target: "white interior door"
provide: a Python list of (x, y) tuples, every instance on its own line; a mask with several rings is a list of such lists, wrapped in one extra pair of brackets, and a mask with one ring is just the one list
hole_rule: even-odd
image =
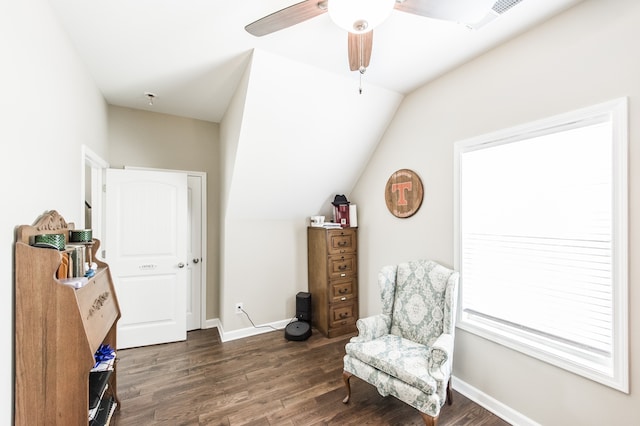
[(180, 173), (153, 171), (108, 169), (106, 176), (106, 209), (105, 258), (111, 268), (122, 316), (118, 323), (118, 348), (142, 346), (186, 339), (187, 245), (187, 175)]
[(203, 232), (202, 211), (202, 176), (188, 175), (188, 228), (187, 236), (188, 240), (187, 247), (187, 260), (187, 271), (188, 275), (187, 282), (186, 313), (187, 331), (193, 330), (201, 328), (201, 313), (202, 263), (203, 259), (202, 252), (202, 236)]

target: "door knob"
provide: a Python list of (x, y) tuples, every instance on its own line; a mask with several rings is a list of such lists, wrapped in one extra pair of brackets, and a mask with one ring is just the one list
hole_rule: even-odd
[(186, 265), (182, 262), (181, 261), (178, 265), (179, 268), (184, 268), (185, 266)]
[(199, 260), (198, 258), (194, 258), (193, 261), (194, 264), (196, 264), (200, 261)]

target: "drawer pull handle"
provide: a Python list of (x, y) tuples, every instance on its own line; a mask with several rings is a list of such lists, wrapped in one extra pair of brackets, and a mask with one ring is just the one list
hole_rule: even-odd
[(341, 297), (341, 301), (344, 301), (348, 298), (345, 297)]
[(347, 322), (346, 321), (342, 321), (341, 324), (341, 325), (345, 325)]
[(343, 273), (339, 276), (344, 277), (347, 275)]
[(347, 246), (347, 242), (345, 241), (340, 241), (339, 243), (338, 241), (338, 246), (342, 247)]
[(337, 268), (342, 271), (343, 270), (345, 270), (349, 267), (346, 265), (341, 265)]
[(344, 319), (349, 317), (349, 314), (345, 312), (342, 313), (340, 313), (339, 316), (341, 319)]
[(343, 288), (339, 290), (339, 294), (343, 294), (348, 293), (348, 288)]

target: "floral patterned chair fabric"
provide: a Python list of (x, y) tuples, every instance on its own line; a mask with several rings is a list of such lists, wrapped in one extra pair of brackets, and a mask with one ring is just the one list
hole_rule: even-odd
[(375, 386), (382, 396), (391, 395), (412, 406), (420, 412), (427, 425), (435, 425), (441, 408), (448, 399), (451, 404), (450, 379), (452, 366), (455, 320), (455, 307), (459, 274), (430, 260), (418, 260), (382, 268), (378, 275), (383, 313), (356, 321), (359, 335), (352, 338), (346, 346), (343, 377), (347, 390), (347, 396), (343, 402), (348, 402), (350, 395), (349, 379), (354, 375)]

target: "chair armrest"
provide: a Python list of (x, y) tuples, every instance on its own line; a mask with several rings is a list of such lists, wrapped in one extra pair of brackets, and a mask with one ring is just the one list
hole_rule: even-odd
[(432, 376), (437, 378), (444, 379), (448, 378), (451, 373), (452, 365), (454, 342), (454, 336), (451, 334), (441, 334), (436, 340), (430, 349), (429, 369)]
[(390, 316), (383, 314), (378, 314), (370, 317), (362, 318), (357, 320), (356, 324), (359, 334), (351, 339), (352, 342), (363, 342), (375, 339), (389, 333), (391, 322)]

